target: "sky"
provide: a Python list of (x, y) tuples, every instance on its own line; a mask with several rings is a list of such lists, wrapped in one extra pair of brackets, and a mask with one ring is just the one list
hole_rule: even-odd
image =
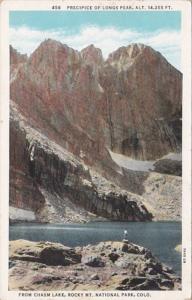
[(122, 46), (126, 46), (132, 43), (143, 43), (152, 47), (156, 50), (161, 52), (171, 64), (180, 70), (181, 40), (181, 16), (180, 12), (174, 11), (165, 11), (159, 12), (151, 11), (146, 12), (126, 11), (120, 12), (116, 11), (100, 12), (60, 11), (12, 11), (9, 16), (10, 28), (10, 44), (21, 53), (26, 53), (29, 55), (37, 48), (42, 41), (48, 38), (57, 40), (75, 49), (80, 50), (92, 44), (101, 49), (105, 58), (112, 52)]

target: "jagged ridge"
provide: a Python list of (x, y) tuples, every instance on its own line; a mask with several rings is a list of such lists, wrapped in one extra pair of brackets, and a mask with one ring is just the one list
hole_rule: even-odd
[[(34, 111), (31, 121), (36, 127), (39, 122), (40, 129), (45, 121), (47, 130), (57, 142), (64, 146), (69, 139), (62, 129), (75, 127), (75, 131), (85, 132), (86, 145), (90, 144), (89, 138), (99, 145), (98, 152), (102, 152), (105, 147), (109, 147), (113, 151), (141, 159), (151, 159), (160, 157), (168, 153), (180, 150), (181, 141), (177, 130), (181, 130), (181, 125), (175, 129), (175, 121), (181, 117), (181, 88), (182, 78), (181, 73), (169, 64), (162, 55), (148, 46), (135, 44), (120, 48), (109, 56), (107, 60), (103, 62), (101, 51), (92, 45), (79, 52), (59, 42), (48, 40), (41, 44), (31, 56), (25, 66), (18, 74), (11, 86), (11, 98), (18, 103), (24, 115), (29, 115), (29, 111)], [(88, 156), (93, 149), (80, 149), (75, 136), (71, 136), (75, 150), (69, 144), (69, 150), (75, 154), (79, 155), (81, 150)]]
[[(108, 59), (104, 61), (100, 50), (91, 45), (79, 52), (59, 42), (48, 40), (40, 45), (31, 56), (16, 67), (16, 71), (11, 82), (11, 97), (17, 105), (17, 109), (27, 120), (27, 126), (33, 128), (66, 151), (71, 153), (88, 166), (93, 168), (107, 180), (112, 181), (117, 185), (137, 193), (143, 193), (143, 185), (139, 181), (143, 181), (148, 175), (139, 173), (135, 175), (124, 171), (112, 161), (108, 150), (126, 155), (132, 158), (147, 160), (153, 160), (171, 152), (181, 151), (181, 114), (182, 74), (169, 64), (163, 56), (148, 46), (135, 44), (126, 47), (122, 47), (110, 55)], [(12, 126), (11, 149), (12, 165), (16, 161), (20, 161), (16, 149), (17, 141), (21, 146), (26, 144), (24, 135), (20, 144), (20, 134), (16, 134)], [(33, 185), (30, 177), (14, 182), (16, 189), (23, 180), (28, 190), (28, 186), (32, 192), (35, 184), (42, 184), (36, 179)], [(46, 170), (46, 163), (41, 164), (41, 160), (37, 162), (37, 176), (40, 168)], [(12, 202), (17, 203), (18, 195), (11, 193)], [(42, 153), (40, 141), (37, 150)], [(12, 167), (11, 175), (14, 179), (15, 174)], [(16, 169), (20, 171), (19, 162)], [(44, 199), (41, 194), (38, 199)], [(116, 202), (112, 195), (112, 202)], [(102, 203), (100, 210), (104, 209)], [(90, 210), (95, 212), (95, 207)]]

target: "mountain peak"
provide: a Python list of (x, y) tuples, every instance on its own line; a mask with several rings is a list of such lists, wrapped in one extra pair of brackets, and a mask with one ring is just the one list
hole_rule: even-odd
[(103, 63), (103, 59), (102, 52), (99, 48), (97, 48), (92, 44), (91, 44), (85, 48), (81, 50), (81, 54), (84, 60), (89, 64), (97, 64), (99, 65)]
[(50, 39), (45, 39), (39, 46), (35, 51), (35, 52), (39, 50), (44, 50), (44, 48), (47, 52), (49, 50), (53, 51), (57, 50), (61, 48), (70, 48), (67, 45), (60, 42), (56, 40), (52, 39), (48, 38)]
[(144, 49), (148, 47), (148, 46), (145, 45), (140, 43), (135, 43), (131, 44), (126, 47), (127, 51), (127, 54), (130, 56), (128, 57), (134, 58), (141, 53)]
[(110, 54), (109, 53), (108, 61), (120, 59), (120, 58), (125, 57), (131, 59), (135, 59), (138, 55), (142, 53), (144, 49), (149, 48), (151, 48), (143, 44), (138, 43), (134, 43), (127, 46), (123, 46), (119, 48), (115, 51)]
[(141, 43), (134, 43), (127, 46), (120, 47), (120, 48), (110, 54), (107, 60), (107, 64), (108, 63), (112, 66), (118, 69), (118, 71), (125, 70), (135, 63), (136, 60), (137, 62), (138, 57), (145, 55), (147, 59), (147, 57), (152, 57), (154, 58), (159, 56), (160, 54), (149, 46), (146, 45)]
[(44, 65), (43, 68), (46, 65), (50, 67), (52, 66), (54, 68), (52, 69), (59, 68), (59, 65), (70, 64), (72, 64), (79, 60), (79, 52), (60, 42), (56, 40), (50, 39), (45, 39), (39, 46), (31, 55), (30, 58), (30, 63), (32, 63), (35, 67), (39, 68), (39, 65)]
[[(34, 108), (39, 118), (39, 127), (43, 122), (43, 128), (48, 127), (51, 135), (55, 135), (56, 139), (60, 141), (60, 134), (66, 138), (59, 142), (65, 146), (65, 139), (70, 142), (69, 148), (79, 155), (81, 149), (86, 155), (88, 147), (92, 151), (92, 140), (99, 144), (99, 151), (108, 147), (115, 152), (139, 159), (153, 159), (159, 157), (180, 147), (180, 140), (176, 143), (174, 139), (174, 132), (171, 137), (167, 137), (167, 124), (181, 114), (182, 84), (182, 75), (169, 64), (160, 53), (143, 44), (132, 44), (126, 47), (121, 47), (110, 55), (109, 60), (101, 64), (103, 60), (101, 50), (92, 45), (90, 45), (79, 52), (58, 42), (49, 39), (43, 42), (33, 54), (25, 65), (21, 67), (16, 79), (12, 82), (11, 93), (12, 99), (26, 109), (26, 115), (30, 114)], [(70, 129), (64, 133), (67, 122), (79, 128), (87, 136), (83, 142), (89, 146), (83, 146), (80, 140), (75, 133), (73, 141), (69, 139)], [(33, 101), (37, 101), (38, 107), (33, 106)], [(150, 136), (155, 133), (154, 139), (150, 140)], [(51, 121), (49, 125), (43, 119)], [(101, 151), (101, 157), (106, 154)], [(162, 142), (162, 131), (164, 142)], [(181, 134), (176, 132), (175, 136)], [(53, 133), (56, 129), (57, 133)], [(92, 159), (90, 155), (90, 163)]]

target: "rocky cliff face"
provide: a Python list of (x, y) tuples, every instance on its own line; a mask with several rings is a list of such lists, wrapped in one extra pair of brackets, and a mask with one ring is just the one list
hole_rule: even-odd
[(27, 55), (23, 54), (21, 54), (15, 49), (11, 46), (10, 47), (10, 63), (11, 67), (15, 67), (16, 68), (21, 64), (25, 63), (27, 60)]
[(27, 61), (27, 55), (20, 54), (20, 53), (11, 46), (10, 47), (10, 77), (11, 81), (14, 80), (17, 74), (18, 69)]
[[(142, 197), (133, 194), (124, 190), (113, 184), (96, 172), (91, 170), (67, 151), (28, 125), (26, 119), (20, 115), (15, 104), (11, 102), (11, 120), (10, 124), (11, 140), (13, 146), (10, 159), (11, 166), (10, 175), (10, 205), (25, 209), (30, 209), (36, 212), (37, 220), (46, 221), (52, 221), (49, 214), (45, 214), (45, 206), (51, 206), (54, 212), (52, 217), (56, 216), (57, 221), (75, 221), (87, 221), (95, 216), (99, 216), (114, 220), (140, 221), (151, 220), (152, 216), (142, 203)], [(68, 217), (73, 213), (76, 214), (76, 219)]]
[[(10, 93), (12, 101), (12, 110), (14, 115), (11, 120), (11, 151), (10, 155), (11, 167), (11, 193), (10, 200), (11, 204), (24, 208), (30, 207), (38, 211), (44, 207), (47, 199), (47, 210), (50, 203), (57, 203), (52, 213), (58, 215), (56, 206), (69, 199), (72, 212), (75, 206), (79, 204), (85, 210), (101, 216), (114, 219), (131, 220), (151, 219), (151, 215), (139, 204), (134, 201), (140, 196), (132, 195), (134, 200), (130, 207), (130, 199), (125, 189), (137, 194), (145, 193), (145, 187), (143, 183), (149, 175), (145, 172), (136, 172), (124, 169), (116, 164), (110, 156), (109, 150), (138, 160), (154, 160), (170, 152), (179, 152), (181, 147), (181, 109), (182, 79), (181, 73), (168, 63), (162, 55), (148, 46), (135, 44), (120, 48), (111, 54), (107, 60), (103, 59), (101, 51), (91, 45), (79, 52), (59, 42), (51, 40), (45, 40), (28, 59), (20, 55), (11, 47), (11, 80)], [(80, 161), (77, 167), (55, 154), (59, 150), (67, 157), (75, 156), (76, 161)], [(95, 177), (91, 175), (91, 171), (85, 172), (82, 166), (85, 164), (99, 175)], [(100, 182), (109, 190), (100, 192)], [(69, 174), (71, 187), (64, 183)], [(114, 191), (110, 183), (115, 185)], [(96, 177), (101, 178), (93, 182)], [(78, 178), (83, 178), (80, 182)]]
[[(106, 148), (139, 159), (154, 159), (162, 156), (170, 152), (179, 151), (181, 144), (181, 138), (179, 133), (182, 125), (173, 126), (181, 119), (181, 95), (182, 75), (163, 58), (161, 54), (146, 46), (134, 44), (127, 47), (122, 47), (110, 55), (104, 63), (101, 52), (92, 45), (79, 52), (56, 41), (48, 40), (42, 43), (18, 72), (17, 76), (11, 85), (11, 99), (17, 103), (25, 116), (29, 118), (31, 124), (46, 132), (49, 137), (76, 155), (82, 155), (89, 164), (99, 164), (100, 160), (107, 157)], [(79, 142), (84, 139), (84, 143)]]
[(173, 122), (181, 117), (181, 89), (182, 79), (181, 74), (166, 61), (159, 53), (155, 52), (152, 48), (141, 45), (134, 44), (127, 47), (122, 47), (110, 55), (105, 65), (103, 73), (101, 86), (105, 86), (106, 96), (109, 102), (108, 106), (111, 125), (111, 149), (115, 152), (121, 153), (134, 158), (144, 160), (153, 160), (169, 152), (177, 151), (180, 147), (182, 141), (175, 135)]

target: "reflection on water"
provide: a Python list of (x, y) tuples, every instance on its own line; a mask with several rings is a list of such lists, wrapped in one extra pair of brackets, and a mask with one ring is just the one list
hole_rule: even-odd
[(25, 239), (33, 241), (47, 241), (58, 242), (72, 247), (75, 246), (81, 246), (89, 244), (95, 244), (101, 241), (112, 240), (122, 240), (124, 230), (127, 230), (129, 241), (141, 245), (150, 249), (155, 256), (159, 258), (160, 261), (165, 263), (173, 268), (177, 273), (181, 273), (181, 254), (175, 251), (174, 249), (176, 245), (181, 244), (181, 222), (111, 222), (92, 222), (94, 223), (82, 224), (70, 224), (65, 225), (61, 224), (19, 224), (10, 226), (10, 240), (21, 239)]

